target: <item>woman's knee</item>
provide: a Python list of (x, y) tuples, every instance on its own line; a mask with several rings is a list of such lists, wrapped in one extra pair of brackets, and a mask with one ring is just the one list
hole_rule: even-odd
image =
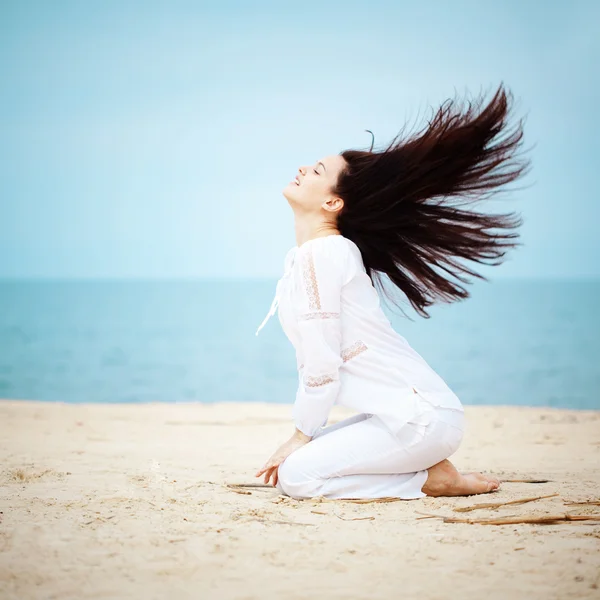
[(311, 498), (319, 495), (319, 490), (322, 483), (320, 480), (308, 476), (301, 460), (295, 452), (287, 457), (284, 462), (279, 465), (278, 472), (278, 482), (277, 487), (285, 494), (295, 499)]

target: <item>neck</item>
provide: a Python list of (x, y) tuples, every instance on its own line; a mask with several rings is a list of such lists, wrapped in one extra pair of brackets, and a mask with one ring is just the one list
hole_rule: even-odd
[(300, 246), (307, 241), (316, 238), (336, 234), (340, 235), (340, 231), (334, 224), (320, 220), (311, 221), (306, 219), (302, 219), (295, 218), (295, 233), (297, 246)]

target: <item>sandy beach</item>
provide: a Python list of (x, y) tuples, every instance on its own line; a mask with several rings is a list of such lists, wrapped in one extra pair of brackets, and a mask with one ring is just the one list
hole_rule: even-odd
[[(600, 501), (600, 411), (576, 411), (521, 407), (466, 407), (468, 427), (464, 444), (451, 459), (461, 471), (482, 470), (503, 479), (548, 479), (546, 483), (503, 482), (499, 491), (479, 496), (371, 503), (340, 501), (297, 501), (280, 495), (275, 488), (231, 488), (228, 484), (257, 484), (254, 473), (292, 432), (290, 405), (250, 404), (74, 405), (3, 400), (0, 404), (0, 598), (131, 598), (272, 599), (286, 598), (379, 599), (418, 598), (424, 600), (452, 598), (600, 598), (600, 520), (535, 524), (527, 523), (498, 525), (444, 522), (441, 518), (422, 518), (424, 513), (475, 520), (495, 517), (600, 514), (600, 504), (565, 505), (569, 502)], [(457, 513), (455, 508), (557, 494), (527, 503)], [(335, 407), (330, 423), (351, 414)]]

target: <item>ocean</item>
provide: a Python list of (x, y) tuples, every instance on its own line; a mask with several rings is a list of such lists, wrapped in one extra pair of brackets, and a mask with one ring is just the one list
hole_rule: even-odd
[[(255, 331), (269, 309), (277, 281), (260, 280), (149, 281), (31, 281), (0, 281), (0, 398), (60, 401), (71, 403), (219, 402), (224, 401), (293, 403), (297, 382), (294, 350), (282, 331), (276, 314), (256, 338)], [(472, 284), (472, 297), (462, 302), (432, 307), (430, 320), (419, 317), (407, 306), (408, 318), (390, 304), (381, 303), (392, 324), (445, 380), (465, 405), (521, 405), (600, 410), (600, 280), (500, 280)]]

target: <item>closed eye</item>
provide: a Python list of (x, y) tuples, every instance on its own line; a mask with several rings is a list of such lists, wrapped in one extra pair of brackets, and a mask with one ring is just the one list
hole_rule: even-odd
[(314, 170), (312, 171), (318, 175), (320, 174), (316, 169), (312, 169)]

